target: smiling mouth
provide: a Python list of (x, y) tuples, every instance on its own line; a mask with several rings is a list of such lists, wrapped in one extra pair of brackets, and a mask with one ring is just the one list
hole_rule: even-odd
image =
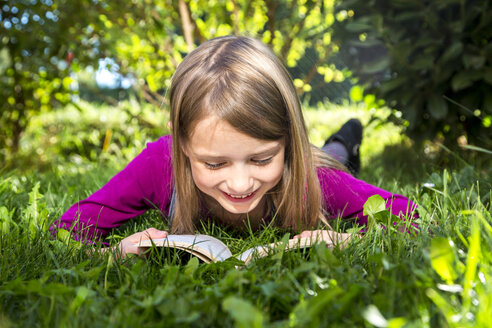
[(238, 199), (243, 199), (248, 197), (252, 195), (254, 193), (248, 193), (250, 194), (242, 195), (236, 195), (228, 194), (230, 197)]
[(222, 193), (230, 200), (236, 202), (240, 202), (247, 201), (254, 197), (254, 196), (256, 193), (256, 191), (255, 191), (248, 194), (240, 195), (235, 195), (224, 192)]

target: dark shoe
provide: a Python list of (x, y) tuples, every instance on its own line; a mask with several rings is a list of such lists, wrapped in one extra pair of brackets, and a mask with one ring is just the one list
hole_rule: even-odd
[(347, 150), (349, 155), (347, 161), (343, 163), (354, 176), (358, 175), (360, 171), (360, 157), (359, 150), (362, 139), (362, 130), (363, 130), (361, 122), (357, 119), (351, 119), (345, 123), (336, 133), (329, 137), (325, 143), (325, 145), (330, 143), (334, 141), (337, 141), (343, 144)]

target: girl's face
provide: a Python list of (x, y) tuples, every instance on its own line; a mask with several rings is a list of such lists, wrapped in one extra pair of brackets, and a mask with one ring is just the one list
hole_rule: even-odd
[(250, 213), (256, 208), (266, 193), (279, 182), (283, 174), (285, 147), (283, 140), (273, 141), (268, 141), (256, 139), (240, 132), (224, 121), (212, 116), (199, 121), (183, 150), (190, 161), (193, 178), (196, 185), (203, 193), (211, 197), (227, 211), (234, 214)]

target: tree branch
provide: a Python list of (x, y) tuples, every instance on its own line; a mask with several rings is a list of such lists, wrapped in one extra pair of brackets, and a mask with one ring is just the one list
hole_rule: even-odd
[[(312, 80), (315, 76), (317, 72), (317, 68), (320, 63), (324, 62), (328, 58), (331, 53), (331, 51), (325, 51), (325, 55), (321, 58), (318, 58), (318, 59), (313, 65), (309, 71), (306, 75), (303, 80), (304, 84), (310, 84)], [(299, 96), (303, 94), (304, 92), (302, 88), (296, 88), (297, 92)]]
[(318, 59), (314, 64), (310, 70), (306, 75), (303, 81), (304, 81), (305, 84), (309, 84), (317, 73), (317, 69), (318, 65), (319, 64), (323, 62), (328, 58), (331, 53), (331, 51), (325, 51), (325, 55), (321, 58)]
[(184, 35), (188, 50), (190, 52), (192, 51), (194, 47), (193, 36), (193, 31), (194, 27), (191, 21), (191, 20), (188, 7), (185, 1), (186, 0), (179, 0), (179, 9), (181, 20)]
[(158, 108), (161, 108), (163, 104), (164, 105), (168, 106), (168, 102), (166, 98), (158, 93), (151, 91), (147, 84), (143, 84), (140, 88), (145, 99), (152, 104)]
[[(287, 55), (291, 47), (292, 43), (294, 39), (294, 35), (290, 32), (287, 37), (286, 41), (283, 45), (280, 52), (280, 56), (283, 62), (285, 63)], [(305, 15), (302, 18), (296, 25), (298, 28), (296, 31), (296, 36), (301, 32), (304, 27), (306, 20), (306, 19), (309, 15), (313, 7), (314, 6), (310, 6), (307, 11)], [(291, 31), (295, 30), (295, 28), (292, 28)]]
[(271, 0), (266, 2), (267, 10), (267, 15), (268, 19), (267, 24), (267, 28), (270, 33), (271, 36), (269, 42), (267, 43), (271, 46), (273, 42), (273, 40), (275, 36), (275, 12), (278, 6), (278, 2), (276, 1), (271, 1)]
[(239, 34), (239, 13), (239, 8), (237, 2), (234, 0), (232, 0), (233, 6), (234, 6), (233, 13), (233, 18), (234, 16), (233, 22), (233, 26), (234, 34)]

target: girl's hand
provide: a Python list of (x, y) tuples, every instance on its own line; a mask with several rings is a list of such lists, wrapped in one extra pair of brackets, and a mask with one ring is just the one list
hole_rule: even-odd
[(338, 233), (334, 231), (330, 230), (309, 230), (301, 232), (303, 233), (294, 236), (293, 239), (304, 238), (310, 238), (315, 240), (324, 241), (328, 244), (338, 245), (339, 243), (342, 247), (346, 246), (351, 238), (354, 238), (355, 235), (347, 233)]
[(119, 254), (121, 259), (125, 257), (129, 253), (135, 254), (139, 254), (138, 249), (138, 243), (144, 240), (153, 239), (166, 238), (169, 232), (155, 229), (156, 228), (150, 228), (140, 232), (136, 233), (127, 237), (121, 241), (118, 245)]

